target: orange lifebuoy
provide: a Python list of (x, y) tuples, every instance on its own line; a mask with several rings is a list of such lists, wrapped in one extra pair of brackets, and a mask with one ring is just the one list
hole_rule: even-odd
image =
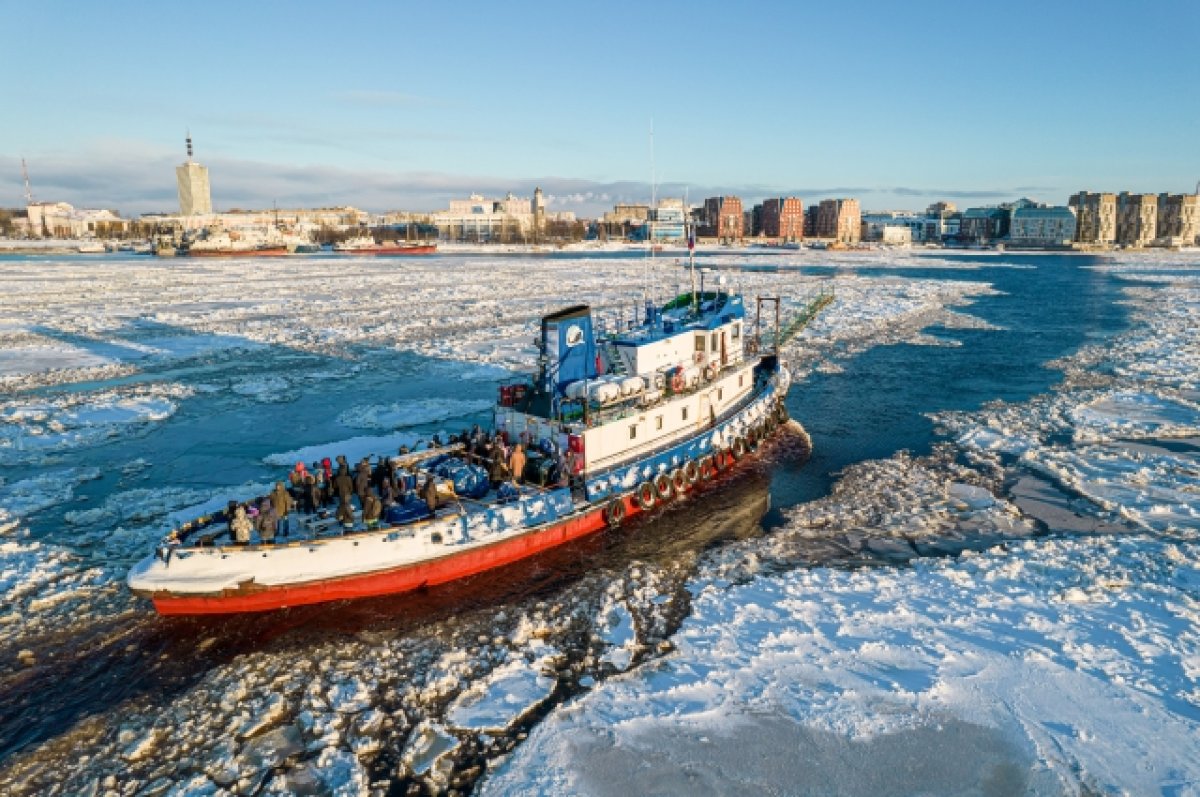
[(704, 372), (706, 381), (713, 381), (716, 377), (718, 373), (718, 368), (716, 362), (710, 362), (706, 367)]
[(697, 351), (694, 355), (694, 363), (699, 364), (703, 361), (704, 357), (702, 352)]
[(671, 381), (672, 392), (679, 392), (683, 390), (684, 386), (684, 382), (682, 374), (680, 372), (676, 372)]

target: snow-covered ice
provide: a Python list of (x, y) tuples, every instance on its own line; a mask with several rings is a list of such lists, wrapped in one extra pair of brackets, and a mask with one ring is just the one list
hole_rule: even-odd
[[(399, 280), (393, 265), (353, 258), (305, 260), (303, 281), (290, 263), (202, 263), (187, 271), (155, 261), (46, 264), (47, 276), (16, 275), (0, 312), (0, 495), (0, 651), (14, 666), (0, 687), (15, 707), (31, 682), (49, 706), (87, 684), (73, 666), (55, 669), (57, 655), (110, 656), (134, 687), (61, 720), (53, 734), (0, 760), (0, 790), (6, 793), (371, 794), (397, 783), (487, 793), (1197, 793), (1200, 789), (1200, 560), (1197, 447), (1200, 287), (1194, 272), (1148, 256), (1126, 257), (1098, 269), (1125, 281), (1132, 327), (1057, 361), (1063, 382), (1042, 396), (934, 417), (944, 441), (925, 457), (903, 453), (847, 467), (825, 498), (784, 509), (765, 535), (754, 510), (716, 511), (736, 532), (666, 555), (669, 539), (631, 535), (625, 553), (558, 582), (552, 566), (525, 574), (539, 586), (499, 600), (482, 584), (473, 595), (288, 616), (319, 626), (313, 633), (258, 621), (176, 626), (153, 619), (122, 588), (124, 569), (174, 521), (270, 486), (263, 471), (342, 452), (353, 459), (409, 447), (485, 408), (469, 390), (536, 366), (536, 317), (585, 296), (610, 325), (625, 317), (648, 268), (642, 257), (581, 261), (484, 256), (413, 262)], [(738, 255), (711, 259), (743, 292), (783, 293), (791, 310), (831, 283), (837, 299), (786, 352), (798, 374), (842, 372), (859, 352), (886, 344), (954, 345), (952, 330), (996, 331), (971, 305), (1002, 297), (976, 270), (1005, 265), (1002, 255), (971, 262), (906, 254), (822, 253), (818, 277), (807, 276), (814, 254), (780, 255), (778, 271), (741, 271)], [(351, 385), (382, 360), (402, 379), (419, 375), (446, 386), (437, 396), (342, 399), (300, 445), (282, 434), (253, 458), (257, 470), (225, 476), (217, 451), (181, 451), (179, 460), (207, 456), (205, 470), (150, 489), (144, 480), (162, 466), (153, 447), (119, 456), (101, 473), (88, 459), (179, 422), (202, 399), (226, 413), (289, 413), (316, 384)], [(1058, 533), (1056, 511), (1094, 521), (1101, 534)], [(658, 284), (685, 283), (686, 275), (668, 259), (650, 267)], [(1033, 502), (1025, 483), (1047, 485), (1062, 506)], [(685, 513), (668, 511), (659, 523), (691, 534)], [(938, 270), (919, 279), (892, 272), (889, 266)], [(100, 500), (79, 500), (101, 476), (107, 485)], [(48, 515), (63, 521), (52, 533), (29, 531)]]

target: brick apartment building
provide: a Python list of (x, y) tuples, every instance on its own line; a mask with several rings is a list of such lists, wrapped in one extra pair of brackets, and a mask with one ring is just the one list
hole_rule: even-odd
[(743, 207), (740, 198), (731, 196), (713, 197), (705, 199), (703, 210), (704, 222), (699, 234), (724, 240), (739, 240), (744, 237), (745, 223)]
[(796, 197), (765, 199), (761, 207), (761, 231), (764, 236), (789, 240), (800, 240), (805, 234), (805, 210), (801, 199)]

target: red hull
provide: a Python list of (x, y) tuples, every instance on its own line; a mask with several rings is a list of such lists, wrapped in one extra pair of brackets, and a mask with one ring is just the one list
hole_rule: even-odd
[(209, 250), (193, 251), (189, 250), (188, 256), (193, 257), (265, 257), (284, 256), (288, 254), (287, 247), (273, 247), (264, 249), (250, 250)]
[[(306, 584), (272, 587), (251, 593), (193, 597), (153, 596), (155, 609), (162, 615), (186, 615), (255, 612), (330, 601), (396, 594), (449, 582), (509, 564), (597, 531), (605, 526), (602, 509), (597, 509), (545, 529), (464, 552), (391, 570)], [(636, 502), (626, 500), (627, 510), (632, 514), (637, 512)]]
[[(258, 612), (331, 601), (397, 594), (453, 581), (510, 564), (601, 530), (607, 526), (603, 505), (598, 505), (593, 509), (548, 527), (489, 545), (389, 570), (309, 583), (263, 588), (248, 592), (229, 591), (223, 595), (193, 596), (153, 595), (155, 609), (162, 615), (189, 615)], [(632, 494), (622, 498), (625, 520), (643, 512)], [(727, 454), (726, 466), (734, 466), (735, 460)]]

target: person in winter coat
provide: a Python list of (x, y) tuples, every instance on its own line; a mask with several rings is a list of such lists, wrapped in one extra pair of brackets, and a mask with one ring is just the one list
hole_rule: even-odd
[(337, 509), (335, 517), (345, 530), (351, 530), (355, 523), (355, 513), (351, 502), (348, 496), (341, 500)]
[[(260, 537), (264, 544), (273, 544), (278, 524), (278, 517), (270, 498), (264, 498), (260, 504), (257, 524)], [(282, 483), (278, 484), (282, 489)]]
[(368, 460), (365, 458), (359, 462), (353, 481), (355, 492), (358, 496), (360, 507), (362, 507), (371, 483), (371, 470)]
[(287, 536), (289, 529), (288, 515), (295, 509), (296, 502), (285, 488), (282, 482), (276, 482), (275, 487), (269, 498), (278, 521), (278, 530), (283, 536)]
[(333, 482), (334, 493), (340, 502), (348, 502), (354, 491), (354, 486), (353, 481), (348, 472), (340, 472), (334, 477)]
[(317, 481), (318, 471), (307, 474), (304, 489), (304, 510), (309, 514), (315, 514), (322, 504), (323, 496), (323, 492)]
[(303, 494), (305, 479), (308, 474), (305, 464), (301, 461), (296, 463), (293, 470), (289, 475), (289, 491), (293, 497), (299, 499)]
[(243, 506), (237, 505), (233, 512), (232, 519), (230, 522), (231, 535), (235, 543), (239, 545), (245, 545), (249, 542), (252, 525)]
[(490, 485), (492, 489), (496, 489), (506, 479), (507, 471), (507, 467), (502, 449), (498, 441), (489, 449), (488, 456), (489, 460), (488, 471)]
[(373, 490), (369, 490), (366, 496), (362, 512), (363, 521), (368, 529), (373, 529), (378, 527), (382, 511), (382, 505), (380, 500), (375, 494)]
[(513, 481), (517, 484), (521, 484), (523, 480), (523, 476), (527, 460), (523, 445), (519, 443), (514, 446), (513, 451), (509, 459), (509, 468)]
[(350, 471), (348, 463), (344, 455), (337, 455), (336, 459), (337, 465), (336, 473), (339, 475), (344, 474), (349, 475)]
[(397, 502), (397, 492), (395, 484), (394, 474), (389, 474), (382, 483), (380, 489), (380, 498), (381, 502), (384, 507), (389, 507), (393, 505)]
[(420, 492), (422, 498), (431, 512), (436, 512), (439, 504), (439, 498), (436, 483), (432, 475), (427, 475)]

